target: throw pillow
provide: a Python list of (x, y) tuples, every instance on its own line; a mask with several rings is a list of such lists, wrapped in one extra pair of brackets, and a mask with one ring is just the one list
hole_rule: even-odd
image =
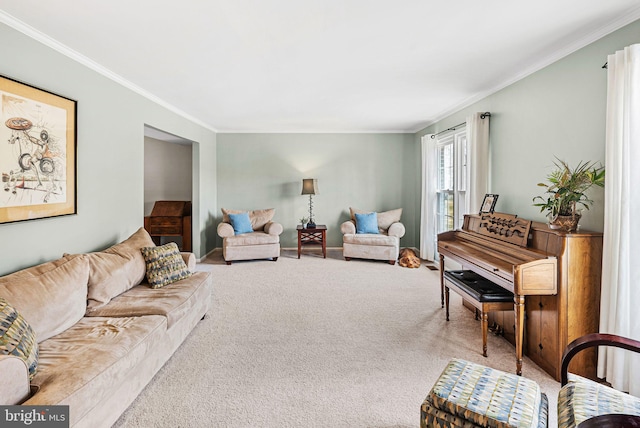
[(253, 230), (249, 215), (247, 212), (236, 214), (229, 214), (230, 222), (234, 229), (234, 233), (237, 235), (245, 233), (249, 233), (253, 232)]
[(192, 274), (189, 270), (181, 255), (176, 242), (171, 242), (162, 246), (146, 247), (140, 249), (146, 263), (146, 275), (151, 288), (157, 289), (177, 281), (190, 277)]
[(360, 213), (355, 213), (356, 227), (356, 234), (379, 234), (378, 227), (377, 213), (373, 212), (371, 213), (362, 214)]
[(29, 379), (32, 380), (37, 371), (39, 347), (36, 338), (35, 333), (31, 327), (18, 311), (3, 298), (0, 296), (0, 354), (7, 355), (12, 355), (20, 358), (26, 363), (29, 373)]
[(400, 209), (396, 209), (378, 213), (378, 227), (384, 231), (388, 230), (393, 223), (400, 222), (403, 209), (399, 208)]

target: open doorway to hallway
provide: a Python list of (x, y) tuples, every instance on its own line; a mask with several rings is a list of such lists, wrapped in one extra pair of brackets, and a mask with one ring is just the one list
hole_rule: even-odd
[[(145, 218), (151, 215), (157, 201), (181, 201), (188, 202), (189, 211), (181, 214), (191, 216), (191, 204), (193, 192), (193, 173), (192, 158), (193, 142), (154, 128), (145, 124), (144, 133), (144, 214)], [(190, 218), (188, 223), (176, 217), (175, 221), (167, 219), (169, 225), (162, 225), (162, 236), (153, 236), (157, 244), (164, 244), (171, 241), (176, 242), (180, 249), (192, 250), (189, 248), (185, 248), (185, 244), (190, 247), (192, 229)], [(183, 233), (188, 233), (190, 237), (183, 239)], [(182, 231), (182, 225), (190, 230)], [(171, 213), (171, 215), (180, 215), (180, 213)], [(152, 235), (160, 232), (156, 230)]]

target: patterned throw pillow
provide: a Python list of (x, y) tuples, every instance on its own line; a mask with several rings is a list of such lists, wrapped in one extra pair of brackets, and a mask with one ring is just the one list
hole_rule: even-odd
[(30, 381), (34, 377), (37, 371), (39, 346), (36, 340), (35, 333), (31, 327), (12, 305), (9, 304), (4, 298), (0, 297), (0, 354), (16, 356), (24, 360), (28, 368)]
[(142, 247), (141, 251), (146, 263), (146, 276), (151, 288), (159, 288), (177, 281), (187, 278), (192, 275), (182, 257), (176, 244), (172, 242), (161, 246), (151, 247)]

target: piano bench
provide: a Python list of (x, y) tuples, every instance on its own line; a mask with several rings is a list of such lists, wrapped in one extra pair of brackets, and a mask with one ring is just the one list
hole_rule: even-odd
[(488, 313), (495, 311), (506, 311), (514, 309), (514, 294), (472, 271), (465, 270), (444, 271), (445, 289), (446, 321), (449, 321), (449, 289), (451, 288), (459, 294), (468, 302), (481, 312), (481, 322), (483, 342), (483, 356), (487, 358)]

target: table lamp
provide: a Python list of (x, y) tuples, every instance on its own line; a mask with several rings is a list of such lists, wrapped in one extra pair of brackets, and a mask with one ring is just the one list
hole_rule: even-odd
[(312, 209), (313, 205), (312, 198), (313, 195), (318, 194), (318, 190), (317, 179), (303, 179), (302, 190), (302, 195), (309, 195), (309, 219), (307, 225), (308, 228), (315, 228), (316, 225), (314, 219)]

